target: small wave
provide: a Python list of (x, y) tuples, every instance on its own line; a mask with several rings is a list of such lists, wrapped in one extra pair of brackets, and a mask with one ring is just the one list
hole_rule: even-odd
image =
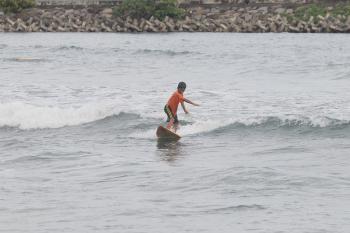
[(56, 51), (61, 51), (72, 50), (79, 51), (84, 50), (84, 48), (77, 46), (61, 46), (53, 49)]
[(123, 112), (123, 111), (118, 114), (113, 114), (115, 115), (108, 116), (98, 121), (112, 121), (117, 118), (118, 119), (123, 119), (134, 120), (139, 119), (142, 117), (138, 114), (134, 113)]
[(212, 97), (220, 96), (219, 95), (219, 93), (211, 91), (199, 91), (199, 93), (205, 96)]
[(345, 72), (341, 74), (339, 74), (334, 76), (333, 80), (343, 80), (350, 79), (350, 72)]
[(43, 48), (45, 47), (41, 45), (40, 45), (35, 45), (32, 47), (36, 49)]
[(224, 212), (239, 211), (256, 210), (264, 210), (267, 208), (263, 207), (265, 206), (254, 204), (250, 205), (237, 205), (231, 206), (210, 210), (210, 212), (216, 212), (214, 213), (220, 212)]
[[(20, 163), (18, 164), (29, 163), (36, 163), (38, 164), (43, 163), (47, 164), (49, 162), (57, 160), (61, 160), (65, 159), (70, 160), (78, 159), (78, 154), (80, 158), (84, 156), (88, 156), (92, 154), (91, 153), (86, 151), (78, 150), (76, 151), (75, 152), (73, 157), (71, 152), (60, 152), (44, 151), (40, 153), (36, 154), (31, 154), (13, 158), (6, 160), (5, 164), (13, 164)], [(27, 149), (30, 147), (28, 145)], [(41, 178), (44, 179), (46, 178)]]
[(144, 54), (159, 55), (172, 56), (183, 55), (192, 54), (192, 52), (188, 51), (182, 51), (164, 50), (159, 50), (145, 49), (141, 49), (143, 50), (138, 50), (137, 49), (136, 54)]
[(40, 58), (28, 57), (14, 57), (16, 58), (12, 58), (4, 59), (8, 61), (21, 62), (42, 62), (47, 60), (45, 59)]
[(142, 117), (142, 116), (138, 114), (134, 113), (120, 112), (121, 113), (111, 115), (104, 118), (100, 119), (90, 122), (88, 122), (88, 124), (94, 125), (98, 127), (102, 125), (108, 125), (113, 124), (114, 126), (116, 121), (117, 121), (121, 124), (127, 127), (131, 127), (130, 125), (126, 125), (127, 122), (133, 121), (137, 121), (143, 118)]
[(301, 128), (312, 129), (328, 128), (335, 129), (342, 129), (348, 127), (350, 124), (350, 120), (345, 120), (335, 119), (327, 117), (318, 117), (312, 118), (299, 116), (299, 117), (284, 118), (280, 117), (274, 117), (268, 116), (266, 117), (254, 117), (239, 119), (217, 120), (200, 120), (188, 125), (182, 126), (179, 130), (179, 134), (184, 136), (189, 135), (193, 135), (207, 133), (213, 133), (218, 134), (233, 131), (237, 129), (244, 128), (253, 128), (274, 129), (278, 128), (291, 129), (297, 129)]
[(309, 128), (321, 128), (338, 127), (349, 126), (350, 122), (349, 120), (343, 120), (322, 116), (315, 117), (295, 116), (291, 116), (290, 118), (282, 117), (277, 117), (270, 116), (266, 117), (261, 117), (256, 119), (258, 120), (246, 124), (243, 122), (237, 122), (237, 124), (247, 127), (272, 127), (295, 128), (305, 127)]

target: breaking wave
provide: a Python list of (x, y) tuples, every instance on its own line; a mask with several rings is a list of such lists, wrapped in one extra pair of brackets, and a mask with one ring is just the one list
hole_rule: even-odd
[[(132, 136), (136, 138), (149, 138), (154, 136), (154, 128), (158, 124), (163, 124), (162, 114), (158, 116), (153, 113), (141, 112), (137, 112), (136, 110), (122, 109), (114, 102), (108, 102), (104, 103), (98, 102), (90, 103), (80, 106), (61, 107), (55, 106), (40, 106), (19, 102), (12, 102), (10, 103), (0, 103), (0, 127), (15, 127), (23, 130), (53, 128), (59, 128), (67, 126), (76, 126), (88, 123), (98, 125), (103, 120), (105, 121), (134, 122), (129, 130)], [(249, 129), (255, 129), (259, 128), (266, 129), (273, 129), (282, 128), (288, 130), (301, 128), (314, 129), (324, 128), (339, 129), (347, 128), (350, 124), (350, 119), (337, 119), (326, 116), (307, 117), (294, 115), (296, 116), (254, 116), (242, 118), (216, 119), (201, 119), (199, 117), (190, 121), (180, 121), (180, 128), (178, 132), (181, 136), (211, 133), (224, 133), (244, 128)], [(142, 117), (142, 125), (139, 124)]]
[(210, 120), (198, 121), (188, 125), (182, 126), (180, 130), (182, 135), (190, 135), (213, 132), (214, 133), (222, 133), (232, 131), (236, 129), (247, 128), (252, 128), (275, 129), (277, 128), (290, 129), (306, 128), (310, 129), (331, 128), (335, 128), (340, 129), (348, 127), (350, 124), (350, 120), (335, 119), (327, 117), (315, 117), (313, 118), (301, 116), (297, 117), (296, 116), (288, 118), (269, 116), (264, 117), (253, 117), (242, 119), (214, 120)]
[(33, 129), (56, 128), (67, 126), (72, 126), (92, 122), (103, 119), (107, 117), (120, 114), (122, 111), (117, 110), (114, 105), (99, 103), (93, 103), (78, 107), (63, 108), (54, 106), (39, 106), (18, 102), (14, 102), (10, 103), (4, 103), (0, 104), (0, 127), (17, 127), (24, 130)]
[[(322, 129), (344, 129), (350, 126), (350, 120), (344, 120), (334, 119), (327, 117), (323, 117), (309, 118), (305, 117), (284, 119), (280, 117), (272, 117), (269, 116), (265, 117), (254, 117), (242, 119), (221, 119), (199, 120), (184, 124), (180, 120), (180, 127), (177, 133), (182, 136), (190, 136), (204, 134), (223, 134), (230, 133), (244, 129), (261, 129), (265, 130), (278, 129), (292, 130), (297, 129), (313, 130)], [(132, 138), (138, 138), (145, 139), (154, 138), (155, 133), (155, 129), (146, 130), (137, 130), (129, 135)]]

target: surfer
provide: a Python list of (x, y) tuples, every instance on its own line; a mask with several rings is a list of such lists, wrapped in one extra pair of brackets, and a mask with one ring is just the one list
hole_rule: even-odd
[(177, 112), (178, 104), (181, 103), (181, 105), (185, 113), (187, 114), (189, 113), (185, 106), (184, 102), (186, 102), (195, 106), (199, 106), (199, 104), (197, 104), (185, 98), (184, 98), (183, 94), (185, 91), (186, 87), (186, 83), (181, 81), (178, 85), (177, 90), (172, 94), (164, 108), (164, 110), (166, 114), (168, 119), (167, 120), (168, 123), (166, 127), (169, 130), (173, 128), (174, 132), (177, 130), (179, 121), (178, 122)]

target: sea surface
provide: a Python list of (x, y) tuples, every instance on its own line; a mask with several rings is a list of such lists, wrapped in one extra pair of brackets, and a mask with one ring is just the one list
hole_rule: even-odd
[[(349, 233), (350, 227), (350, 36), (330, 34), (257, 34), (192, 33), (150, 34), (60, 33), (1, 33), (0, 38), (0, 232), (9, 233), (87, 233), (92, 232), (115, 233), (180, 233), (184, 232), (233, 233)], [(177, 142), (158, 141), (155, 135), (156, 128), (165, 122), (164, 106), (180, 80), (187, 83), (185, 97), (199, 103), (199, 107), (187, 105), (190, 114), (186, 115), (179, 106), (178, 114), (181, 127), (178, 132), (183, 137)]]

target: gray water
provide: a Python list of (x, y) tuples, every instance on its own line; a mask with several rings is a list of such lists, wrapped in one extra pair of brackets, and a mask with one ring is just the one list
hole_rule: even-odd
[[(350, 231), (350, 94), (350, 44), (348, 35), (240, 34), (211, 34), (201, 33), (185, 34), (84, 34), (36, 33), (32, 34), (0, 34), (0, 232), (70, 232), (225, 232), (346, 233)], [(185, 81), (188, 87), (184, 97), (201, 104), (200, 108), (187, 105), (190, 115), (185, 115), (179, 106), (181, 140), (177, 142), (158, 142), (155, 135), (156, 126), (165, 122), (163, 106), (180, 81)]]

